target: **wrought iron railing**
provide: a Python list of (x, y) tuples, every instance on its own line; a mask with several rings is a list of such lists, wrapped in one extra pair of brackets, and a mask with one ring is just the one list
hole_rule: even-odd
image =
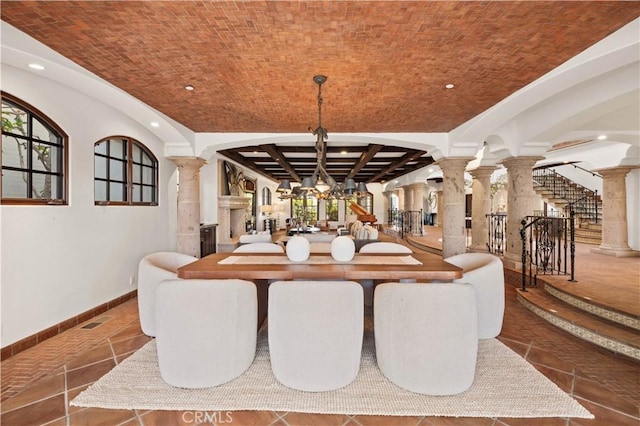
[[(533, 170), (533, 180), (552, 193), (551, 198), (563, 200), (571, 206), (576, 216), (581, 220), (587, 220), (596, 223), (599, 221), (599, 204), (600, 198), (596, 190), (592, 190), (574, 182), (562, 175), (550, 169), (542, 168)], [(569, 215), (569, 211), (568, 206), (564, 207), (565, 215)]]
[(538, 275), (570, 275), (569, 281), (575, 281), (575, 213), (570, 209), (570, 217), (532, 216), (527, 216), (521, 222), (520, 236), (522, 243), (522, 291), (526, 291), (527, 277), (529, 285), (536, 286)]
[(503, 255), (505, 247), (506, 225), (507, 216), (505, 213), (497, 214), (486, 214), (488, 222), (488, 237), (487, 248), (489, 252), (498, 255)]
[(401, 220), (401, 211), (395, 208), (390, 208), (387, 212), (387, 225), (391, 227), (398, 228), (399, 228)]
[(423, 235), (423, 210), (421, 209), (417, 211), (403, 211), (399, 212), (401, 220), (400, 230), (401, 234), (401, 238), (403, 238), (407, 235)]

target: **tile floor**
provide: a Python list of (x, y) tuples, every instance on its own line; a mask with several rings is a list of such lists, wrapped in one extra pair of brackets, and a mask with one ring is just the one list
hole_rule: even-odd
[[(552, 326), (529, 311), (516, 300), (517, 279), (511, 279), (507, 273), (509, 283), (506, 287), (506, 310), (503, 330), (499, 339), (522, 356), (595, 415), (595, 420), (554, 418), (538, 419), (350, 416), (344, 415), (317, 415), (277, 412), (243, 412), (219, 413), (218, 424), (241, 425), (350, 425), (494, 425), (498, 426), (541, 425), (640, 425), (640, 363), (610, 352), (576, 338)], [(100, 325), (91, 329), (82, 329), (82, 324), (2, 362), (1, 416), (0, 425), (78, 425), (83, 426), (106, 425), (191, 425), (212, 423), (196, 421), (197, 413), (160, 411), (112, 410), (70, 407), (69, 403), (75, 396), (148, 341), (138, 326), (137, 300), (133, 299), (86, 323), (102, 320)], [(632, 267), (627, 273), (637, 278), (636, 271)], [(602, 265), (606, 264), (608, 258), (602, 258)]]

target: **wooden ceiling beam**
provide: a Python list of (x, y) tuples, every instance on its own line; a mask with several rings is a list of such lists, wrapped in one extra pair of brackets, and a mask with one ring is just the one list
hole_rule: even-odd
[(292, 179), (300, 183), (302, 180), (295, 170), (280, 151), (275, 144), (264, 144), (259, 146), (262, 150), (271, 156), (283, 169), (289, 173)]
[[(408, 148), (392, 147), (384, 145), (371, 144), (354, 147), (345, 147), (352, 156), (334, 156), (327, 158), (327, 164), (326, 169), (329, 175), (338, 181), (342, 181), (347, 178), (352, 178), (358, 181), (371, 182), (394, 179), (415, 170), (433, 163), (433, 159), (424, 152)], [(301, 176), (313, 173), (318, 159), (314, 156), (297, 157), (295, 155), (316, 153), (313, 147), (278, 146), (276, 143), (233, 148), (219, 151), (220, 154), (274, 181), (285, 179), (301, 182)], [(333, 154), (340, 152), (343, 147), (329, 147), (329, 151), (334, 150)], [(400, 156), (390, 156), (399, 153), (405, 154)], [(359, 153), (358, 157), (353, 156), (355, 152)]]
[(381, 171), (367, 182), (373, 182), (383, 178), (386, 174), (390, 172), (399, 167), (401, 167), (427, 153), (424, 151), (412, 151), (414, 152), (409, 152), (393, 163)]
[(232, 160), (249, 169), (257, 172), (270, 180), (274, 180), (273, 176), (266, 172), (263, 168), (252, 162), (248, 160), (243, 156), (239, 154), (233, 150), (219, 150), (218, 153)]
[(383, 145), (375, 144), (369, 144), (368, 149), (362, 153), (359, 159), (354, 166), (347, 176), (348, 179), (353, 177), (380, 151), (383, 147)]

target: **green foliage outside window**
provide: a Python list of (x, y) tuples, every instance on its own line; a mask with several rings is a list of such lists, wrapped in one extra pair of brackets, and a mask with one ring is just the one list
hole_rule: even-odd
[(3, 93), (2, 106), (2, 197), (4, 202), (11, 201), (28, 201), (40, 203), (44, 202), (62, 204), (65, 197), (64, 185), (65, 143), (66, 139), (62, 133), (49, 124), (45, 118), (40, 116), (25, 105)]

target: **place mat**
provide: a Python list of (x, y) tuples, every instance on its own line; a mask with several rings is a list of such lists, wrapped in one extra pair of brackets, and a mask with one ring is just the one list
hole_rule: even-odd
[(225, 265), (259, 265), (270, 264), (285, 265), (308, 264), (335, 264), (358, 265), (371, 265), (375, 264), (390, 265), (422, 265), (422, 263), (411, 256), (404, 255), (400, 256), (356, 256), (349, 261), (342, 262), (334, 260), (331, 256), (315, 256), (311, 255), (307, 260), (298, 262), (289, 260), (287, 256), (266, 256), (252, 255), (250, 256), (230, 256), (218, 262), (218, 264)]

